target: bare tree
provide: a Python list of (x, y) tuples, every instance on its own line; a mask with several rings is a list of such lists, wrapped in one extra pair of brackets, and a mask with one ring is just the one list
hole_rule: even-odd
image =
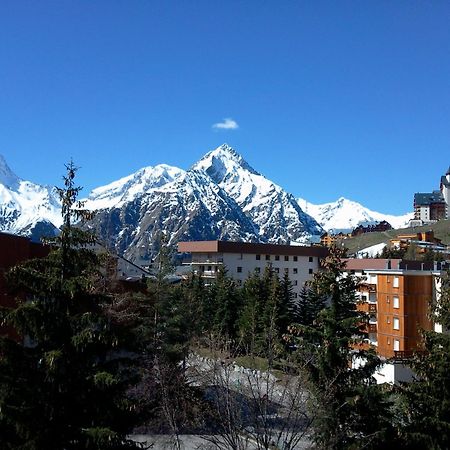
[(301, 376), (273, 371), (270, 367), (267, 371), (246, 368), (238, 365), (230, 358), (226, 359), (218, 357), (206, 358), (191, 354), (189, 376), (192, 383), (203, 388), (210, 408), (205, 413), (206, 420), (212, 422), (211, 432), (204, 437), (214, 448), (239, 450), (254, 449), (278, 449), (289, 450), (304, 448), (311, 419), (306, 412), (307, 393), (303, 390)]

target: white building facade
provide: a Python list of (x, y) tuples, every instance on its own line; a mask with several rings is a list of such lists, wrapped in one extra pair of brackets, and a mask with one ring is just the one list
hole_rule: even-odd
[(328, 252), (326, 248), (315, 246), (310, 247), (253, 243), (222, 241), (194, 241), (192, 242), (179, 242), (178, 247), (179, 253), (189, 253), (191, 257), (190, 263), (193, 271), (205, 278), (214, 279), (220, 267), (224, 268), (229, 276), (241, 284), (253, 273), (263, 273), (266, 267), (271, 267), (281, 278), (287, 273), (292, 284), (294, 297), (297, 298), (305, 282), (312, 279), (315, 273), (319, 270), (321, 258), (325, 257)]

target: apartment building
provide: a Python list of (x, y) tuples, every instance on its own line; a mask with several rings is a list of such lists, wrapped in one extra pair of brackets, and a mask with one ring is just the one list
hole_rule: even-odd
[(253, 272), (262, 273), (267, 266), (271, 266), (276, 273), (281, 277), (288, 274), (293, 286), (294, 297), (297, 297), (306, 281), (312, 279), (315, 272), (319, 270), (321, 258), (325, 257), (329, 251), (325, 248), (317, 246), (311, 247), (224, 241), (195, 241), (191, 242), (179, 242), (178, 247), (179, 253), (189, 254), (191, 257), (189, 262), (194, 272), (207, 279), (214, 279), (220, 267), (226, 268), (228, 274), (240, 284)]
[(368, 343), (375, 348), (379, 356), (386, 361), (376, 375), (377, 381), (382, 382), (395, 383), (399, 381), (410, 381), (412, 374), (407, 365), (407, 361), (412, 355), (415, 350), (420, 350), (421, 339), (420, 330), (431, 330), (436, 325), (429, 319), (429, 301), (437, 301), (439, 296), (439, 278), (442, 274), (441, 264), (433, 262), (407, 261), (399, 259), (347, 259), (346, 264), (346, 271), (362, 277), (364, 281), (359, 288), (358, 296), (362, 303), (358, 307), (369, 314), (368, 335)]
[(445, 175), (442, 176), (440, 180), (440, 189), (429, 193), (416, 193), (414, 196), (414, 219), (426, 223), (433, 222), (438, 220), (450, 218), (450, 166)]

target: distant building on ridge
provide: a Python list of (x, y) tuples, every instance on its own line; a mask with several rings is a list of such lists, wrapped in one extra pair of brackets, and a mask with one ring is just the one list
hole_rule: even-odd
[(444, 219), (450, 219), (450, 166), (446, 174), (441, 177), (440, 186), (440, 190), (436, 190), (430, 193), (415, 193), (414, 198), (414, 220), (424, 223), (429, 223)]

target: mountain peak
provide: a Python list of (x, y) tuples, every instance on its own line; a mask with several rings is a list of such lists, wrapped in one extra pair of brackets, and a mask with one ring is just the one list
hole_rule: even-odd
[(225, 177), (231, 173), (235, 173), (242, 169), (256, 175), (259, 175), (244, 159), (240, 154), (235, 151), (232, 147), (225, 143), (209, 152), (194, 165), (192, 168), (206, 171), (211, 178), (217, 183), (220, 183)]
[(6, 161), (4, 157), (0, 153), (0, 184), (12, 189), (17, 189), (20, 182), (20, 178), (12, 172)]

